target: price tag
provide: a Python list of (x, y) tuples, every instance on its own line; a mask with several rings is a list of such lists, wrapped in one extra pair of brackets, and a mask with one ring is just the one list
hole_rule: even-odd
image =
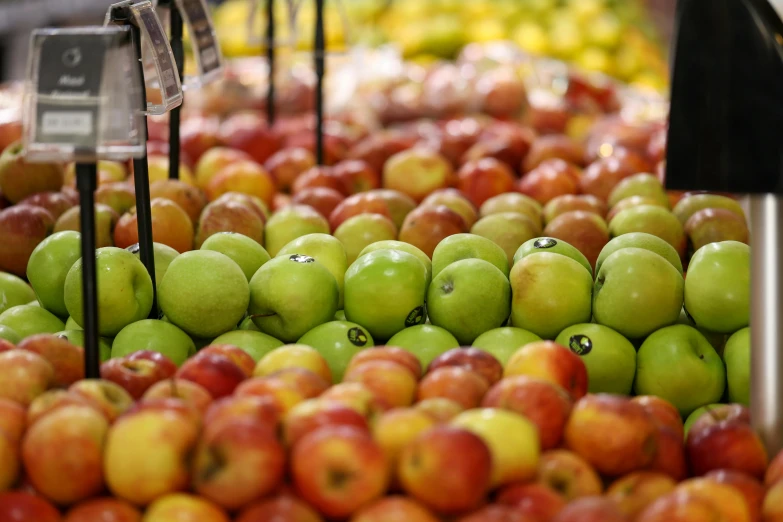
[(24, 137), (27, 156), (32, 161), (74, 160), (91, 161), (98, 158), (125, 159), (144, 154), (143, 122), (140, 107), (140, 85), (133, 73), (132, 50), (129, 30), (119, 27), (35, 30), (32, 35), (28, 75), (30, 88), (25, 94), (25, 128)]
[[(145, 60), (145, 83), (153, 88), (159, 89), (160, 96), (147, 97), (147, 113), (153, 115), (161, 115), (180, 105), (183, 99), (181, 82), (168, 38), (154, 7), (149, 0), (137, 1), (127, 0), (110, 6), (106, 18), (106, 24), (111, 23), (111, 14), (114, 9), (126, 7), (130, 10), (137, 25), (140, 29), (142, 36), (142, 47)], [(149, 72), (154, 71), (155, 78), (151, 78)]]
[(197, 63), (198, 77), (191, 79), (189, 83), (200, 85), (206, 84), (216, 78), (222, 70), (223, 59), (208, 9), (204, 0), (175, 0), (187, 27), (192, 41), (193, 51)]

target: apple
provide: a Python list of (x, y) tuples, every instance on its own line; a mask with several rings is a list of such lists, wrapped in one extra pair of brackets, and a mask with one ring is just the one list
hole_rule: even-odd
[[(26, 413), (26, 421), (27, 427), (32, 426), (38, 419), (59, 408), (66, 406), (88, 406), (103, 414), (100, 408), (88, 398), (78, 394), (70, 392), (65, 389), (50, 389), (35, 398), (30, 404)], [(24, 415), (19, 433), (12, 433), (14, 439), (20, 439), (22, 434), (21, 430), (24, 425)], [(6, 434), (9, 435), (9, 429), (0, 424), (0, 431), (6, 428)]]
[(82, 347), (71, 344), (68, 340), (52, 334), (38, 334), (26, 338), (18, 344), (18, 348), (36, 353), (48, 361), (54, 370), (51, 385), (58, 387), (66, 387), (84, 377), (84, 351)]
[(205, 207), (201, 214), (195, 236), (195, 247), (199, 248), (208, 237), (219, 232), (231, 232), (240, 233), (251, 238), (260, 244), (264, 241), (264, 222), (263, 211), (247, 202), (240, 201), (231, 194), (225, 194)]
[(371, 252), (378, 250), (397, 250), (408, 253), (413, 255), (423, 263), (425, 267), (427, 276), (427, 284), (428, 286), (432, 278), (432, 263), (428, 255), (415, 246), (401, 241), (389, 240), (384, 240), (373, 243), (364, 248), (359, 254), (357, 259)]
[[(21, 205), (26, 205), (38, 206), (48, 211), (56, 221), (63, 213), (75, 205), (68, 196), (60, 192), (41, 192), (28, 197), (17, 203)], [(96, 189), (96, 202), (103, 203), (97, 199), (98, 192)], [(127, 187), (125, 183), (121, 183), (122, 187)]]
[[(529, 480), (535, 476), (540, 458), (540, 444), (536, 425), (523, 416), (511, 411), (492, 408), (476, 408), (461, 413), (452, 419), (451, 425), (469, 430), (482, 438), (489, 448), (492, 455), (492, 485), (497, 486), (517, 481)], [(513, 440), (507, 437), (507, 433), (515, 433)]]
[(252, 159), (246, 152), (228, 147), (217, 146), (208, 148), (201, 154), (199, 158), (193, 158), (197, 161), (195, 169), (195, 183), (200, 189), (204, 190), (217, 173), (225, 166), (241, 161), (249, 161)]
[(426, 324), (421, 324), (405, 328), (400, 331), (387, 341), (387, 346), (394, 346), (406, 349), (416, 355), (423, 368), (427, 367), (432, 360), (443, 353), (451, 349), (460, 347), (460, 345), (456, 338), (449, 332), (445, 329), (437, 326)]
[(672, 428), (656, 423), (656, 450), (653, 460), (647, 469), (665, 474), (669, 476), (676, 481), (684, 480), (688, 475), (686, 453), (681, 433)]
[(529, 343), (541, 340), (540, 337), (524, 329), (512, 327), (501, 327), (486, 331), (473, 341), (472, 346), (478, 348), (491, 354), (504, 366), (517, 349)]
[(90, 406), (62, 406), (38, 420), (26, 433), (22, 443), (22, 456), (27, 477), (36, 489), (49, 499), (59, 504), (71, 504), (98, 494), (103, 487), (102, 457), (104, 440), (110, 425), (102, 414)]
[(165, 522), (173, 520), (198, 520), (202, 522), (230, 522), (227, 514), (215, 504), (201, 497), (184, 493), (169, 492), (155, 499), (145, 512), (144, 522)]
[(63, 521), (68, 522), (141, 522), (142, 518), (141, 512), (136, 508), (130, 504), (124, 501), (108, 497), (99, 497), (86, 500), (81, 502), (69, 509)]
[(209, 236), (201, 245), (200, 250), (209, 250), (221, 253), (229, 257), (241, 268), (247, 279), (249, 281), (258, 269), (265, 263), (270, 260), (270, 256), (262, 246), (252, 239), (239, 233), (227, 232), (221, 232)]
[(549, 522), (568, 504), (564, 497), (549, 487), (535, 483), (528, 484), (524, 483), (517, 483), (505, 486), (498, 491), (496, 499), (498, 504), (512, 506), (519, 515), (532, 517), (543, 522)]
[(660, 396), (675, 405), (683, 416), (687, 416), (700, 406), (716, 402), (722, 397), (725, 386), (725, 371), (722, 361), (714, 349), (699, 331), (686, 325), (675, 325), (658, 330), (648, 337), (639, 349), (637, 356), (637, 373), (634, 388), (636, 394)]
[(23, 491), (8, 491), (0, 493), (0, 519), (14, 522), (19, 521), (52, 522), (61, 522), (61, 517), (59, 511), (46, 500), (40, 496), (31, 492)]
[(553, 520), (553, 522), (626, 522), (627, 519), (615, 502), (609, 499), (597, 496), (580, 498), (568, 504)]
[(389, 496), (380, 499), (357, 511), (351, 519), (354, 522), (393, 522), (399, 520), (404, 520), (408, 522), (438, 522), (439, 519), (428, 509), (418, 502), (412, 499), (402, 496)]
[(291, 186), (298, 176), (315, 165), (315, 156), (308, 150), (301, 147), (292, 147), (278, 150), (267, 159), (264, 164), (265, 169), (273, 176), (279, 190), (284, 191), (290, 190)]
[(762, 508), (762, 514), (763, 520), (767, 521), (776, 522), (783, 518), (783, 501), (783, 482), (778, 482), (769, 488), (765, 496)]
[(342, 191), (343, 188), (338, 180), (334, 175), (332, 167), (328, 165), (316, 165), (302, 172), (292, 184), (291, 192), (295, 195), (307, 189), (319, 187), (329, 188), (337, 191), (344, 195)]
[(572, 398), (559, 386), (546, 380), (523, 375), (504, 378), (491, 387), (484, 397), (481, 403), (482, 407), (507, 409), (523, 415), (537, 426), (542, 451), (548, 450), (558, 446), (562, 438), (564, 428), (572, 407)]
[(680, 441), (684, 440), (684, 429), (682, 417), (677, 409), (674, 405), (662, 398), (652, 395), (637, 395), (630, 400), (639, 404), (652, 416), (654, 421), (660, 426), (668, 428), (678, 435)]
[(748, 226), (744, 219), (730, 210), (709, 208), (701, 210), (690, 217), (684, 226), (684, 230), (690, 241), (692, 248), (696, 251), (707, 244), (725, 241), (737, 241), (743, 243), (749, 243), (749, 233)]
[(311, 257), (328, 269), (335, 279), (339, 289), (338, 308), (342, 308), (343, 302), (344, 276), (348, 266), (345, 248), (340, 240), (328, 234), (320, 233), (315, 233), (302, 236), (293, 240), (281, 248), (277, 255), (279, 256), (299, 254)]
[(18, 276), (24, 276), (29, 258), (37, 245), (52, 233), (54, 224), (54, 219), (48, 211), (40, 207), (29, 205), (16, 205), (0, 211), (0, 240), (5, 245), (14, 245), (14, 247), (0, 250), (0, 270), (12, 273)]
[(51, 364), (43, 357), (31, 351), (18, 349), (13, 349), (6, 351), (0, 352), (0, 397), (12, 400), (26, 407), (38, 396), (44, 392), (52, 384), (54, 377), (54, 370)]
[[(33, 251), (27, 266), (27, 276), (35, 293), (44, 308), (61, 317), (68, 316), (64, 301), (64, 287), (66, 275), (75, 262), (81, 257), (80, 233), (72, 231), (64, 231), (53, 234), (41, 242)], [(16, 302), (11, 293), (9, 302)]]
[[(333, 317), (336, 311), (339, 297), (339, 289), (335, 279), (327, 268), (311, 257), (299, 254), (292, 254), (273, 258), (259, 269), (250, 281), (250, 300), (248, 311), (254, 322), (259, 329), (285, 342), (293, 342), (313, 328), (328, 321)], [(296, 279), (296, 285), (289, 284)]]
[[(56, 333), (57, 336), (62, 338), (75, 345), (84, 348), (85, 343), (84, 332), (81, 328), (77, 329), (65, 330)], [(111, 339), (103, 337), (99, 337), (98, 342), (100, 362), (105, 362), (111, 357), (112, 341)]]
[[(155, 270), (155, 280), (156, 288), (159, 286), (170, 264), (179, 254), (176, 250), (167, 245), (154, 242), (153, 245), (153, 254)], [(130, 252), (140, 259), (140, 247), (138, 243), (125, 248)], [(66, 328), (68, 328), (68, 324), (66, 324)]]
[[(193, 224), (187, 214), (179, 205), (168, 199), (162, 198), (156, 198), (151, 200), (151, 223), (153, 238), (156, 242), (170, 246), (180, 253), (193, 249), (194, 229)], [(119, 219), (114, 229), (114, 243), (117, 247), (126, 248), (139, 242), (137, 216), (135, 207)]]
[[(129, 324), (147, 317), (152, 307), (153, 293), (151, 279), (144, 266), (138, 258), (126, 250), (114, 247), (105, 247), (96, 250), (96, 264), (98, 295), (98, 330), (100, 335), (112, 337)], [(82, 261), (80, 258), (70, 269), (65, 279), (64, 290), (64, 300), (68, 312), (81, 327), (84, 323), (84, 315), (82, 289)]]
[(396, 240), (397, 236), (397, 230), (392, 220), (382, 215), (371, 213), (366, 213), (351, 217), (338, 226), (334, 233), (334, 237), (341, 241), (345, 248), (348, 264), (353, 263), (364, 248), (377, 241)]
[(639, 205), (624, 210), (613, 217), (609, 224), (609, 232), (614, 237), (633, 232), (645, 232), (658, 237), (664, 240), (674, 247), (677, 252), (682, 255), (686, 245), (686, 239), (683, 228), (675, 216), (665, 208), (652, 205)]
[(462, 216), (465, 222), (468, 227), (472, 226), (478, 219), (478, 213), (476, 208), (466, 196), (456, 188), (447, 188), (434, 191), (421, 202), (421, 206), (435, 206), (442, 205), (448, 207)]
[(265, 247), (270, 255), (275, 257), (286, 244), (298, 238), (308, 234), (319, 233), (328, 234), (330, 230), (329, 225), (325, 218), (312, 208), (304, 205), (294, 205), (278, 211), (268, 220), (265, 231), (266, 235)]
[[(748, 245), (734, 241), (726, 241), (707, 245), (698, 250), (693, 256), (688, 267), (688, 275), (685, 286), (685, 308), (698, 327), (721, 333), (732, 333), (748, 325), (750, 309), (750, 249)], [(715, 285), (714, 281), (721, 281), (721, 285)]]
[[(492, 455), (488, 446), (481, 438), (467, 429), (454, 426), (438, 426), (423, 432), (403, 448), (399, 461), (397, 470), (399, 479), (404, 489), (408, 494), (440, 514), (456, 514), (478, 507), (491, 484), (492, 470)], [(449, 480), (442, 480), (447, 472)]]
[(464, 259), (447, 265), (433, 280), (427, 294), (427, 313), (432, 324), (447, 329), (463, 345), (469, 345), (482, 333), (505, 324), (510, 312), (511, 290), (508, 280), (500, 270), (490, 263), (481, 259)]
[(568, 212), (577, 210), (594, 213), (603, 219), (607, 213), (607, 207), (605, 203), (594, 196), (588, 195), (574, 195), (568, 194), (566, 195), (558, 196), (549, 201), (543, 209), (544, 222), (548, 224), (560, 215)]
[(302, 498), (329, 518), (346, 518), (363, 506), (381, 496), (386, 490), (389, 475), (388, 464), (381, 448), (366, 432), (352, 427), (326, 426), (304, 436), (293, 448), (291, 455), (291, 474), (294, 485)]
[(290, 344), (272, 350), (261, 358), (255, 368), (253, 374), (256, 376), (266, 376), (285, 369), (296, 368), (308, 370), (313, 372), (329, 383), (333, 382), (331, 372), (327, 363), (323, 356), (317, 351), (309, 346), (298, 344)]
[(413, 148), (393, 154), (385, 163), (383, 167), (383, 186), (388, 189), (397, 190), (409, 196), (418, 202), (435, 190), (452, 186), (456, 183), (456, 176), (448, 160), (436, 152), (425, 148)]
[(517, 187), (520, 192), (536, 200), (543, 206), (557, 197), (570, 194), (578, 194), (579, 169), (573, 165), (561, 159), (546, 160), (530, 171), (524, 174), (520, 180)]
[(747, 474), (742, 472), (730, 470), (714, 470), (706, 474), (705, 478), (733, 487), (742, 493), (745, 499), (750, 512), (750, 520), (761, 520), (761, 512), (765, 495), (765, 489), (761, 482)]
[(169, 179), (157, 181), (150, 183), (150, 196), (152, 199), (159, 198), (165, 198), (175, 203), (185, 211), (194, 225), (198, 222), (200, 215), (207, 203), (206, 197), (202, 191), (195, 187), (181, 180)]
[(515, 192), (509, 192), (507, 193), (498, 195), (486, 200), (480, 207), (480, 216), (485, 217), (489, 215), (500, 213), (511, 212), (522, 214), (527, 216), (532, 220), (534, 224), (540, 228), (542, 223), (542, 205), (534, 199), (526, 195)]
[(450, 235), (467, 232), (467, 226), (463, 218), (458, 213), (443, 205), (421, 206), (407, 214), (399, 232), (399, 240), (412, 245), (431, 257), (437, 245), (444, 239)]
[(504, 377), (509, 377), (517, 375), (526, 375), (540, 378), (561, 386), (574, 400), (581, 398), (587, 393), (587, 372), (585, 364), (580, 357), (567, 348), (551, 341), (538, 341), (524, 345), (513, 354), (504, 367)]
[(171, 262), (158, 290), (158, 303), (161, 310), (171, 322), (190, 335), (203, 338), (214, 337), (234, 328), (241, 319), (248, 305), (250, 292), (248, 282), (240, 266), (223, 254), (207, 250), (185, 252)]
[(748, 406), (750, 401), (750, 367), (751, 347), (750, 328), (746, 327), (738, 331), (731, 335), (726, 343), (723, 354), (723, 359), (726, 365), (728, 394), (729, 400), (734, 403), (740, 403)]
[(593, 272), (591, 263), (587, 259), (584, 254), (568, 242), (551, 237), (539, 237), (527, 241), (520, 246), (515, 253), (512, 262), (512, 266), (521, 259), (531, 254), (544, 252), (555, 253), (567, 256), (578, 262), (587, 269), (592, 277)]
[(0, 189), (6, 199), (12, 203), (17, 203), (29, 196), (39, 193), (53, 191), (59, 191), (63, 185), (64, 175), (63, 166), (59, 163), (30, 163), (25, 160), (23, 142), (16, 141), (3, 149), (0, 155)]
[(296, 497), (288, 494), (280, 494), (251, 504), (240, 513), (235, 520), (238, 522), (266, 522), (272, 520), (279, 519), (294, 522), (322, 522), (321, 516), (307, 504)]
[(487, 200), (498, 195), (513, 191), (515, 180), (512, 170), (505, 164), (494, 158), (487, 157), (472, 161), (468, 161), (462, 165), (457, 174), (457, 185), (460, 191), (465, 194), (476, 207), (480, 207)]
[(449, 350), (434, 359), (433, 360), (426, 371), (431, 372), (439, 368), (446, 367), (459, 367), (467, 369), (483, 377), (489, 385), (493, 385), (501, 379), (503, 374), (503, 366), (494, 356), (482, 350), (470, 347)]
[[(272, 432), (280, 428), (281, 412), (279, 402), (273, 396), (247, 395), (240, 396), (235, 394), (210, 402), (203, 414), (203, 424), (206, 432), (210, 432), (225, 424), (240, 419), (249, 419), (262, 425)], [(162, 401), (171, 399), (158, 399)]]
[(659, 255), (665, 259), (681, 274), (683, 274), (683, 267), (680, 256), (674, 248), (668, 243), (659, 237), (643, 232), (631, 232), (613, 238), (601, 251), (596, 262), (596, 274), (598, 273), (605, 260), (614, 253), (625, 248), (641, 248), (650, 251)]
[[(165, 494), (184, 489), (188, 485), (189, 473), (185, 456), (194, 450), (198, 436), (198, 426), (186, 416), (175, 411), (157, 410), (143, 410), (121, 417), (111, 428), (106, 439), (103, 465), (106, 482), (111, 492), (116, 496), (136, 504), (145, 505)], [(151, 462), (157, 463), (154, 467), (148, 467)]]
[(193, 381), (205, 388), (213, 398), (220, 398), (232, 394), (239, 384), (248, 377), (243, 370), (227, 355), (217, 353), (203, 352), (189, 359), (179, 368), (176, 375), (178, 379)]
[(127, 411), (133, 404), (133, 399), (129, 393), (117, 383), (103, 379), (84, 379), (74, 383), (68, 388), (68, 392), (78, 395), (86, 399), (94, 407), (100, 410), (110, 423)]
[(36, 299), (37, 295), (35, 291), (21, 278), (9, 273), (4, 272), (0, 272), (0, 313), (12, 307), (27, 304)]
[(185, 362), (188, 357), (196, 352), (196, 348), (191, 338), (183, 331), (175, 325), (161, 320), (145, 319), (130, 324), (121, 330), (113, 340), (111, 357), (122, 357), (141, 350), (150, 350), (162, 354), (178, 366)]
[(416, 208), (416, 202), (409, 196), (401, 191), (385, 188), (371, 191), (371, 193), (385, 202), (392, 219), (398, 229), (401, 229), (403, 223), (407, 215)]
[(438, 244), (433, 253), (432, 260), (432, 276), (436, 276), (445, 268), (454, 262), (466, 259), (481, 259), (495, 265), (507, 278), (509, 270), (509, 265), (505, 251), (492, 241), (484, 237), (472, 234), (455, 234), (444, 239)]
[(274, 490), (281, 481), (285, 470), (285, 450), (269, 427), (254, 419), (245, 417), (226, 421), (214, 429), (207, 432), (200, 440), (193, 459), (192, 482), (193, 489), (201, 496), (227, 509), (235, 510), (265, 496)]
[(627, 247), (616, 251), (605, 260), (596, 276), (595, 286), (593, 292), (593, 315), (597, 323), (610, 327), (628, 338), (642, 338), (660, 328), (673, 324), (678, 320), (682, 306), (684, 285), (682, 277), (674, 267), (662, 257), (646, 249)]
[(418, 401), (435, 398), (444, 398), (454, 401), (464, 409), (477, 408), (489, 387), (489, 383), (478, 373), (466, 368), (457, 366), (447, 366), (445, 367), (437, 368), (425, 375), (418, 385), (417, 396)]
[(29, 409), (21, 404), (9, 398), (0, 397), (0, 430), (8, 439), (15, 448), (20, 441), (28, 424), (30, 423), (26, 423), (26, 419)]
[(324, 217), (328, 219), (338, 206), (344, 201), (345, 197), (337, 190), (327, 187), (309, 187), (301, 190), (292, 197), (290, 203), (296, 205), (306, 205), (311, 207)]
[(340, 185), (343, 193), (349, 194), (354, 194), (379, 188), (380, 184), (380, 175), (366, 161), (359, 159), (348, 159), (337, 162), (333, 167), (332, 173)]
[(337, 383), (341, 382), (351, 357), (360, 351), (374, 345), (373, 338), (368, 330), (357, 324), (347, 321), (330, 321), (315, 327), (300, 337), (297, 343), (309, 346), (318, 351), (327, 362), (333, 378), (333, 382)]
[(392, 216), (387, 201), (379, 196), (376, 191), (371, 191), (351, 195), (341, 202), (328, 216), (331, 229), (335, 230), (343, 223), (350, 218), (364, 214), (375, 214), (392, 219)]
[(20, 305), (9, 308), (0, 314), (0, 325), (9, 328), (22, 339), (36, 334), (47, 333), (56, 333), (60, 331), (64, 328), (64, 323), (57, 317), (51, 313), (37, 305), (37, 304)]
[(505, 251), (508, 263), (512, 265), (514, 254), (523, 243), (539, 235), (540, 227), (526, 215), (513, 212), (501, 212), (485, 216), (478, 220), (471, 229), (471, 233), (491, 240)]
[(283, 342), (271, 336), (259, 331), (245, 330), (232, 330), (221, 335), (212, 340), (211, 344), (226, 344), (239, 347), (251, 356), (257, 362), (268, 353), (277, 348), (283, 346)]
[(424, 303), (427, 289), (426, 268), (414, 255), (397, 250), (377, 250), (364, 255), (351, 265), (345, 275), (345, 287), (344, 308), (347, 319), (363, 325), (375, 339), (387, 340), (403, 329), (423, 323), (425, 319)]
[(371, 422), (383, 412), (388, 410), (388, 406), (382, 403), (365, 385), (355, 382), (342, 382), (331, 387), (324, 392), (319, 398), (324, 400), (337, 402), (353, 409), (359, 413)]
[(760, 438), (749, 423), (733, 419), (726, 419), (707, 424), (698, 421), (691, 428), (686, 439), (686, 448), (690, 470), (696, 475), (703, 475), (711, 471), (724, 469), (743, 472), (758, 479), (763, 478), (768, 464), (768, 457), (767, 452)]
[(706, 194), (690, 194), (683, 197), (674, 207), (672, 211), (679, 221), (684, 226), (691, 217), (698, 212), (704, 209), (723, 209), (728, 210), (734, 213), (744, 221), (746, 217), (741, 205), (733, 198), (716, 194)]
[(596, 261), (600, 252), (609, 241), (609, 231), (603, 218), (592, 212), (577, 210), (563, 213), (547, 224), (542, 234), (568, 243), (578, 249), (587, 259), (592, 266)]
[[(624, 397), (606, 394), (590, 394), (577, 401), (565, 428), (564, 439), (566, 446), (590, 463), (599, 473), (609, 476), (616, 477), (642, 469), (652, 462), (655, 455), (656, 427), (651, 417), (642, 406)], [(612, 437), (608, 438), (603, 435), (611, 431)]]
[(379, 415), (372, 425), (372, 431), (373, 437), (383, 450), (392, 470), (396, 470), (399, 464), (400, 457), (405, 448), (421, 434), (433, 428), (436, 424), (435, 418), (425, 411), (415, 408), (394, 408)]
[(726, 520), (750, 520), (750, 510), (741, 492), (734, 487), (709, 479), (700, 477), (687, 480), (679, 484), (675, 491), (693, 495), (693, 497), (702, 498), (709, 501), (717, 510), (722, 518)]
[(670, 205), (652, 197), (644, 196), (630, 196), (619, 201), (612, 207), (606, 215), (606, 221), (609, 222), (619, 213), (627, 209), (644, 205), (658, 206), (668, 210)]
[(600, 477), (589, 463), (584, 459), (571, 451), (563, 449), (556, 449), (542, 453), (536, 477), (536, 483), (543, 485), (557, 492), (567, 501), (572, 501), (578, 498), (600, 495), (603, 490), (603, 485)]
[(370, 428), (364, 415), (352, 407), (335, 400), (320, 398), (311, 398), (295, 405), (284, 415), (282, 426), (282, 437), (287, 447), (291, 448), (306, 435), (325, 426), (350, 426), (370, 433)]
[(15, 344), (22, 340), (21, 336), (12, 329), (4, 325), (0, 325), (0, 351), (3, 351), (11, 349), (15, 346)]
[(672, 478), (660, 473), (645, 471), (631, 473), (613, 482), (606, 492), (606, 496), (615, 502), (626, 517), (633, 519), (648, 506), (658, 499), (674, 491), (676, 483)]
[[(120, 219), (120, 215), (112, 208), (106, 205), (99, 203), (95, 203), (95, 222), (96, 248), (111, 246), (115, 246), (114, 237), (114, 231), (116, 226)], [(55, 222), (53, 232), (72, 231), (80, 231), (80, 206), (74, 206), (62, 214)]]
[(593, 393), (611, 393), (623, 395), (629, 395), (632, 389), (636, 368), (636, 351), (631, 342), (611, 328), (598, 324), (585, 323), (568, 327), (559, 334), (555, 340), (559, 344), (567, 347), (581, 358), (587, 368), (588, 380), (588, 392)]
[(200, 413), (205, 413), (213, 400), (209, 392), (202, 386), (192, 381), (182, 379), (174, 378), (160, 381), (152, 385), (144, 394), (139, 404), (170, 399), (180, 400), (194, 408)]
[(614, 155), (600, 158), (588, 165), (579, 181), (579, 189), (583, 193), (592, 195), (602, 200), (607, 201), (612, 191), (620, 181), (639, 172), (643, 172), (647, 169), (639, 170), (635, 170), (633, 165), (617, 156)]
[(577, 261), (556, 253), (542, 252), (525, 256), (514, 264), (510, 274), (510, 281), (512, 293), (511, 316), (511, 325), (528, 330), (543, 338), (553, 339), (564, 328), (571, 325), (590, 321), (591, 315), (592, 278)]
[(359, 382), (369, 389), (379, 400), (390, 407), (403, 407), (411, 405), (416, 397), (417, 387), (417, 381), (406, 366), (390, 361), (375, 360), (348, 367), (344, 375), (343, 382)]
[(418, 402), (414, 405), (414, 409), (424, 412), (428, 415), (438, 424), (447, 424), (453, 418), (464, 410), (461, 404), (451, 399), (440, 397), (435, 397), (422, 400)]
[(639, 173), (626, 178), (619, 182), (610, 193), (607, 202), (609, 207), (613, 207), (620, 201), (626, 198), (634, 196), (641, 196), (653, 199), (661, 203), (663, 206), (668, 207), (668, 198), (664, 188), (656, 176), (648, 173)]
[(221, 167), (209, 181), (204, 189), (207, 199), (212, 201), (224, 194), (231, 192), (238, 192), (257, 197), (267, 205), (271, 205), (276, 192), (275, 182), (271, 175), (258, 163), (252, 160), (240, 160)]
[(650, 504), (639, 513), (635, 520), (639, 522), (707, 522), (713, 520), (720, 520), (722, 515), (715, 505), (705, 498), (696, 496), (687, 492), (674, 490), (674, 492), (664, 495)]
[(103, 363), (100, 370), (102, 379), (114, 382), (123, 387), (135, 400), (139, 400), (148, 389), (156, 383), (173, 377), (177, 369), (175, 363), (160, 353), (148, 350), (140, 350), (125, 356), (113, 358)]

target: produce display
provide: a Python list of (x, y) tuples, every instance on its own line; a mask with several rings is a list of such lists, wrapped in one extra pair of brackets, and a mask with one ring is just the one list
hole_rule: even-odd
[(100, 161), (95, 225), (101, 379), (84, 379), (82, 269), (74, 165), (28, 163), (22, 155), (17, 124), (0, 125), (0, 395), (0, 521), (260, 522), (265, 521), (666, 522), (783, 520), (783, 455), (770, 455), (749, 423), (749, 233), (743, 208), (731, 195), (665, 191), (665, 126), (647, 104), (611, 82), (571, 71), (497, 59), (492, 46), (468, 47), (456, 63), (406, 67), (398, 77), (356, 86), (350, 104), (327, 114), (323, 165), (316, 165), (307, 81), (281, 95), (286, 109), (273, 126), (267, 125), (257, 83), (242, 74), (249, 65), (233, 64), (226, 81), (188, 95), (181, 128), (182, 162), (179, 180), (168, 180), (167, 120), (150, 117), (148, 146), (155, 273), (150, 275), (140, 260), (132, 165)]

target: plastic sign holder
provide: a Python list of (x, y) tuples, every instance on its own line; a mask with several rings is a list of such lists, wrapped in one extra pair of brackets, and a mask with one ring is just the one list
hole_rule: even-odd
[(223, 73), (223, 58), (211, 18), (205, 0), (174, 0), (177, 8), (182, 17), (190, 36), (198, 74), (190, 77), (186, 77), (184, 84), (185, 89), (203, 86), (215, 80)]
[(324, 0), (316, 0), (315, 34), (314, 39), (314, 65), (316, 77), (315, 100), (315, 109), (316, 117), (315, 136), (316, 160), (318, 165), (324, 165), (323, 134), (323, 83), (325, 72), (325, 43), (324, 20)]
[(85, 344), (85, 375), (89, 378), (99, 378), (98, 295), (97, 290), (94, 192), (97, 186), (97, 163), (99, 159), (124, 160), (144, 154), (146, 136), (143, 115), (144, 105), (139, 94), (143, 91), (136, 66), (131, 31), (123, 27), (90, 27), (82, 28), (33, 30), (31, 39), (27, 89), (25, 94), (24, 131), (23, 137), (27, 161), (76, 161), (77, 186), (79, 191), (82, 265), (82, 283)]
[(751, 351), (750, 406), (752, 423), (772, 456), (783, 448), (783, 277), (780, 252), (783, 244), (783, 156), (780, 152), (783, 134), (783, 21), (767, 0), (737, 0), (730, 2), (714, 2), (707, 0), (679, 0), (676, 11), (670, 119), (667, 146), (667, 188), (682, 190), (703, 190), (750, 195), (751, 265)]

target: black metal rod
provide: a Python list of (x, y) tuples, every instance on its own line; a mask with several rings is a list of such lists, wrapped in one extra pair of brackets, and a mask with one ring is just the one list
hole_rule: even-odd
[[(184, 69), (183, 26), (183, 21), (176, 2), (172, 1), (169, 3), (170, 13), (170, 43), (173, 55), (179, 76), (182, 82)], [(169, 179), (179, 179), (180, 149), (180, 116), (181, 104), (171, 110), (169, 116)]]
[(325, 71), (325, 47), (324, 18), (323, 14), (324, 8), (324, 0), (316, 0), (315, 38), (314, 39), (314, 55), (316, 79), (315, 100), (316, 126), (315, 130), (316, 148), (316, 158), (319, 165), (324, 165), (323, 136), (323, 82)]
[(266, 101), (267, 107), (267, 117), (269, 126), (274, 125), (276, 116), (275, 97), (275, 28), (274, 5), (274, 0), (266, 0), (267, 25), (266, 30), (266, 51), (268, 66), (268, 81)]
[[(149, 180), (147, 154), (146, 149), (142, 157), (133, 159), (134, 178), (136, 201), (137, 223), (140, 259), (146, 268), (152, 280), (153, 298), (153, 305), (150, 312), (150, 318), (158, 318), (153, 242), (151, 220), (151, 212)], [(130, 24), (134, 43), (141, 86), (140, 92), (141, 100), (141, 106), (146, 110), (147, 104), (146, 91), (143, 72), (143, 66), (141, 58), (141, 35), (138, 26)], [(144, 120), (145, 130), (145, 140), (147, 135), (147, 121), (145, 116)]]
[(82, 289), (83, 311), (84, 349), (85, 378), (100, 378), (100, 361), (98, 323), (98, 303), (96, 257), (95, 210), (94, 193), (97, 187), (97, 167), (95, 163), (76, 163), (76, 178), (80, 204), (80, 222), (82, 265)]

